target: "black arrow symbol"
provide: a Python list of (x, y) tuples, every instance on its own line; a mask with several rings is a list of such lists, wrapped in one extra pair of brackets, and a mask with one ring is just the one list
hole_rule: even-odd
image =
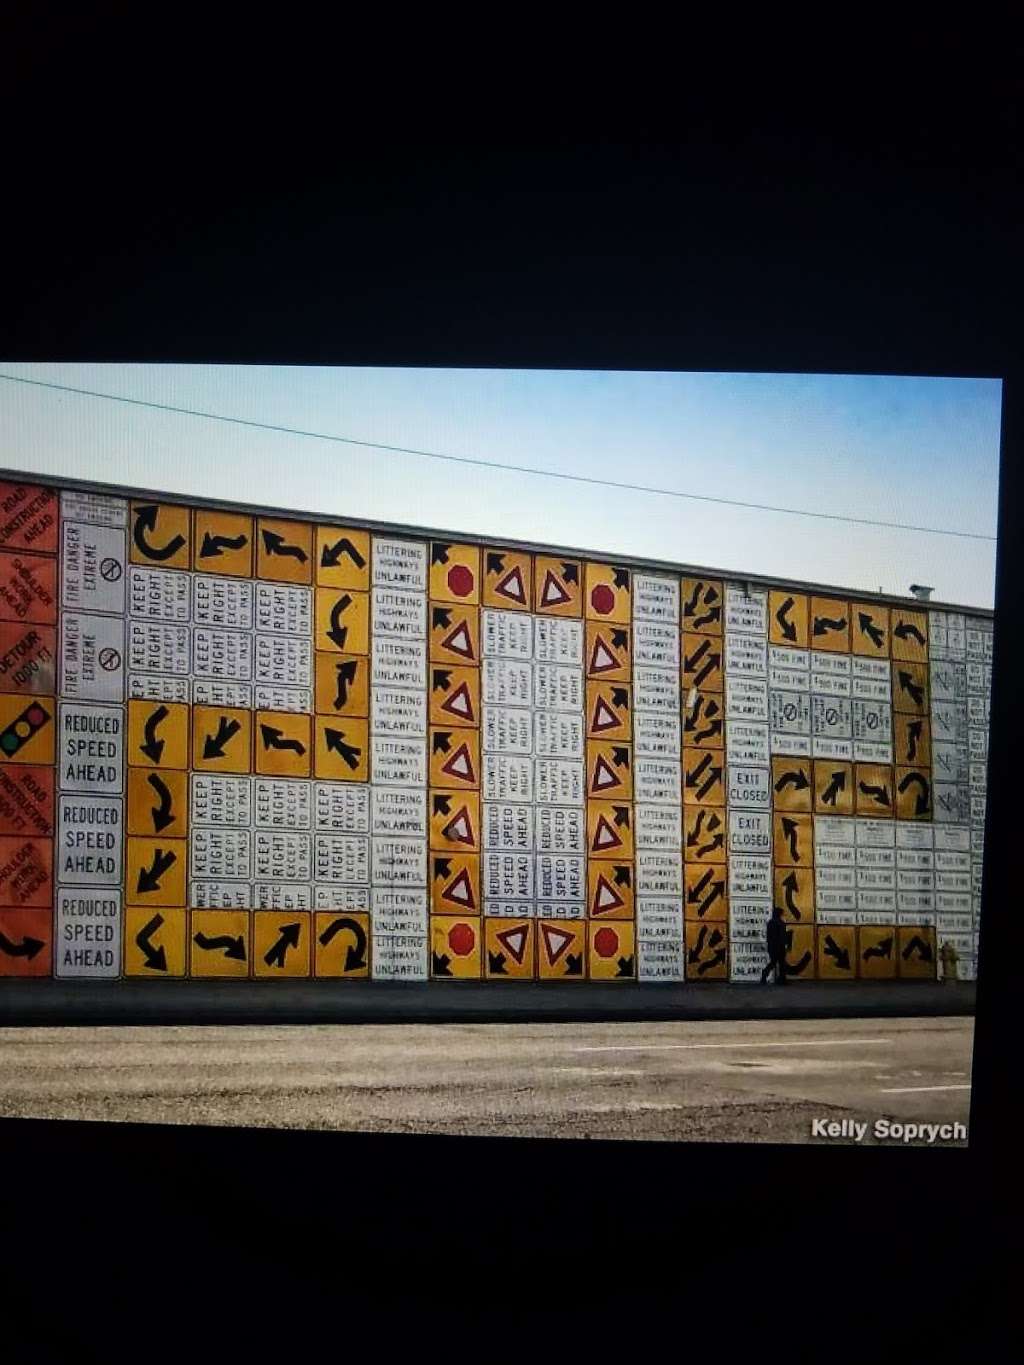
[(713, 756), (711, 752), (706, 752), (701, 758), (700, 762), (687, 774), (685, 781), (686, 787), (695, 787), (699, 782), (704, 771), (713, 762)]
[(704, 943), (708, 932), (708, 925), (702, 925), (699, 931), (697, 939), (693, 947), (689, 950), (688, 957), (688, 961), (692, 964), (697, 963), (703, 950)]
[(628, 590), (630, 585), (630, 575), (627, 569), (620, 567), (615, 567), (613, 573), (613, 584), (616, 589), (621, 589)]
[(923, 720), (917, 720), (910, 723), (907, 727), (907, 736), (908, 740), (906, 758), (911, 762), (915, 760), (917, 753), (917, 747), (922, 734), (923, 724)]
[(694, 744), (699, 744), (704, 740), (715, 736), (721, 733), (722, 729), (722, 721), (718, 719), (710, 722), (707, 728), (694, 735)]
[(629, 768), (629, 751), (625, 748), (615, 747), (612, 751), (612, 757), (614, 765), (619, 768)]
[(262, 528), (262, 534), (265, 550), (268, 555), (276, 555), (280, 557), (294, 557), (302, 563), (306, 562), (308, 557), (306, 553), (300, 546), (287, 543), (282, 535)]
[(159, 884), (161, 877), (177, 862), (177, 855), (172, 851), (165, 851), (157, 848), (154, 855), (154, 859), (150, 868), (140, 868), (137, 883), (137, 893), (147, 893), (159, 890)]
[(882, 940), (876, 945), (871, 946), (864, 950), (861, 958), (865, 961), (872, 957), (886, 958), (890, 958), (894, 941), (892, 935)]
[(858, 785), (860, 791), (873, 799), (876, 803), (887, 807), (891, 805), (891, 799), (887, 787), (883, 785), (871, 785), (861, 782)]
[(264, 750), (274, 749), (279, 750), (289, 750), (301, 755), (306, 752), (306, 747), (300, 740), (283, 737), (284, 733), (281, 729), (261, 723), (260, 727)]
[(614, 874), (614, 885), (619, 886), (623, 885), (627, 887), (631, 886), (631, 872), (628, 865), (616, 864)]
[(225, 549), (240, 550), (247, 544), (248, 538), (244, 533), (234, 537), (211, 535), (208, 531), (204, 536), (198, 557), (204, 558), (220, 556)]
[(30, 960), (45, 946), (44, 942), (27, 935), (23, 939), (19, 944), (7, 938), (0, 930), (0, 951), (11, 957), (24, 957)]
[(443, 795), (435, 795), (433, 799), (433, 812), (435, 815), (442, 814), (446, 815), (450, 814), (451, 804), (450, 797)]
[(624, 826), (628, 829), (630, 825), (630, 812), (628, 806), (614, 806), (614, 824), (618, 827)]
[(874, 625), (872, 615), (861, 611), (858, 615), (858, 622), (861, 633), (868, 636), (876, 648), (881, 648), (884, 641), (884, 631)]
[(796, 891), (800, 888), (795, 871), (790, 871), (782, 883), (785, 893), (785, 908), (799, 920), (801, 917), (801, 912), (794, 899)]
[(289, 948), (297, 948), (301, 929), (300, 922), (280, 926), (280, 937), (264, 956), (264, 962), (269, 966), (277, 966), (280, 970), (284, 968), (286, 955)]
[(632, 955), (628, 957), (623, 956), (618, 959), (617, 965), (618, 969), (616, 973), (616, 977), (629, 977), (633, 975), (633, 970), (634, 958)]
[(684, 670), (691, 673), (703, 657), (711, 648), (712, 642), (710, 638), (704, 638), (692, 655), (685, 657), (684, 662)]
[(836, 770), (831, 775), (831, 779), (828, 785), (821, 794), (821, 803), (835, 805), (837, 800), (838, 792), (845, 790), (846, 780), (845, 770)]
[(164, 746), (164, 741), (156, 739), (156, 731), (169, 714), (168, 708), (162, 704), (148, 718), (144, 727), (145, 742), (139, 745), (140, 750), (155, 763), (159, 762)]
[(797, 791), (806, 789), (811, 785), (803, 769), (788, 770), (774, 783), (774, 791), (781, 793), (787, 785), (792, 785)]
[(507, 975), (505, 968), (505, 955), (502, 953), (494, 953), (488, 950), (488, 966), (491, 973), (497, 975)]
[(915, 782), (919, 788), (916, 800), (915, 813), (921, 815), (927, 812), (929, 805), (930, 789), (928, 781), (920, 772), (911, 772), (906, 774), (898, 785), (898, 791), (902, 794)]
[(565, 976), (581, 976), (583, 972), (583, 960), (582, 953), (578, 954), (567, 954), (565, 959), (566, 965)]
[(932, 953), (930, 945), (918, 935), (914, 935), (910, 940), (902, 952), (902, 956), (904, 960), (909, 960), (912, 952), (916, 950), (921, 961), (928, 962), (932, 961)]
[(910, 695), (915, 704), (919, 705), (923, 704), (924, 694), (923, 688), (915, 684), (912, 675), (903, 670), (898, 670), (898, 678), (901, 688)]
[(628, 632), (623, 629), (616, 629), (611, 632), (611, 642), (614, 649), (626, 649), (628, 645)]
[(448, 561), (448, 553), (450, 545), (438, 542), (432, 542), (431, 549), (431, 564), (446, 564)]
[(697, 811), (697, 817), (693, 829), (687, 836), (686, 842), (688, 847), (692, 846), (697, 843), (700, 835), (707, 812), (702, 808)]
[(726, 948), (720, 948), (705, 962), (701, 963), (698, 969), (698, 974), (702, 974), (714, 967), (724, 962), (726, 957)]
[(851, 965), (849, 951), (837, 944), (831, 935), (826, 935), (823, 946), (825, 954), (834, 958), (837, 966), (843, 970), (849, 970)]
[(338, 567), (342, 555), (347, 555), (358, 569), (362, 569), (367, 562), (349, 538), (343, 537), (332, 546), (323, 546), (321, 554), (321, 567)]
[(236, 719), (219, 716), (218, 721), (218, 728), (215, 736), (204, 735), (204, 742), (203, 757), (206, 759), (225, 758), (224, 746), (241, 728), (241, 722)]
[(703, 585), (700, 581), (695, 583), (691, 596), (684, 606), (684, 617), (688, 617), (692, 615), (696, 608), (699, 598), (701, 589)]
[(160, 806), (151, 808), (151, 812), (155, 831), (159, 832), (174, 822), (175, 816), (171, 809), (172, 795), (169, 789), (157, 774), (153, 773), (148, 776), (148, 783), (156, 793), (160, 801)]
[(488, 574), (498, 574), (502, 572), (504, 568), (504, 558), (502, 554), (492, 552), (487, 554), (486, 559), (486, 570)]
[(704, 681), (720, 667), (721, 659), (721, 654), (716, 652), (708, 657), (708, 659), (704, 666), (696, 676), (693, 681), (694, 685), (698, 687), (702, 685)]
[(810, 951), (805, 951), (799, 960), (794, 965), (787, 962), (786, 969), (787, 974), (794, 975), (799, 975), (810, 963), (812, 959), (812, 955)]
[(698, 695), (692, 709), (688, 712), (684, 728), (687, 730), (691, 730), (695, 728), (701, 716), (705, 703), (707, 699), (702, 695)]
[(445, 954), (440, 955), (432, 951), (432, 975), (437, 976), (450, 977), (452, 974), (450, 970), (450, 958)]
[(831, 630), (836, 631), (844, 629), (847, 625), (847, 618), (843, 617), (834, 619), (825, 617), (815, 617), (813, 627), (813, 636), (821, 636)]
[(333, 604), (330, 616), (329, 627), (325, 633), (339, 648), (343, 648), (347, 637), (347, 627), (341, 626), (341, 617), (353, 601), (349, 594), (345, 594)]
[(451, 622), (451, 608), (436, 607), (432, 609), (432, 629), (438, 629), (447, 628)]
[(144, 955), (145, 960), (143, 965), (153, 970), (167, 972), (167, 966), (165, 948), (161, 945), (155, 949), (150, 941), (152, 936), (164, 923), (163, 917), (158, 912), (144, 925), (135, 938), (135, 943)]
[(714, 868), (709, 868), (700, 879), (687, 893), (687, 902), (693, 904), (699, 902), (702, 892), (715, 875)]
[(445, 858), (436, 858), (434, 861), (434, 880), (446, 878), (450, 873), (451, 864), (449, 859)]
[(432, 676), (432, 690), (435, 691), (449, 689), (451, 681), (451, 675), (449, 671), (438, 669), (433, 671)]
[(706, 782), (698, 790), (696, 794), (698, 800), (703, 800), (705, 797), (721, 779), (723, 772), (722, 766), (718, 766), (711, 769)]
[(926, 643), (925, 637), (916, 625), (908, 622), (901, 621), (893, 630), (893, 634), (900, 639), (906, 640), (912, 637), (916, 639), (919, 644), (924, 647)]
[(336, 710), (341, 708), (347, 703), (349, 687), (354, 685), (357, 674), (358, 664), (357, 660), (349, 660), (336, 665), (337, 683), (336, 696), (333, 705)]
[(789, 841), (791, 855), (796, 862), (800, 861), (797, 845), (799, 826), (795, 820), (783, 816), (782, 821), (783, 837)]
[(446, 753), (449, 752), (451, 745), (451, 732), (435, 731), (432, 737), (432, 752), (436, 754), (440, 752)]
[(241, 960), (246, 960), (244, 936), (240, 934), (236, 937), (225, 935), (210, 937), (200, 932), (194, 935), (194, 941), (199, 948), (208, 951), (215, 951), (223, 949), (225, 958)]
[(696, 854), (697, 858), (701, 858), (717, 848), (721, 847), (724, 841), (724, 835), (720, 832), (713, 837), (709, 843), (698, 848)]
[(700, 616), (694, 619), (693, 624), (694, 629), (699, 629), (702, 625), (709, 624), (718, 619), (720, 612), (720, 607), (713, 607)]
[(140, 552), (151, 560), (164, 561), (176, 554), (186, 543), (185, 538), (178, 533), (162, 547), (150, 546), (144, 535), (144, 531), (155, 532), (158, 510), (157, 505), (148, 505), (137, 509), (136, 518), (133, 530), (133, 540)]
[(347, 744), (344, 740), (343, 733), (325, 726), (324, 735), (326, 748), (337, 753), (351, 770), (355, 770), (358, 766), (359, 757), (361, 753), (361, 748)]
[(724, 897), (724, 879), (714, 883), (706, 900), (698, 906), (698, 913), (702, 918), (714, 903), (717, 898)]
[(788, 614), (795, 605), (795, 599), (790, 595), (781, 605), (776, 613), (776, 618), (786, 639), (792, 641), (797, 639), (796, 627), (788, 620)]
[(343, 916), (332, 921), (318, 938), (321, 945), (326, 947), (338, 933), (347, 930), (354, 934), (356, 942), (347, 948), (344, 968), (346, 972), (366, 967), (367, 935), (360, 923), (354, 919)]
[(579, 572), (576, 564), (569, 562), (563, 562), (561, 566), (563, 573), (563, 577), (566, 583), (579, 583)]
[(627, 689), (624, 687), (612, 689), (611, 696), (612, 706), (618, 709), (628, 709), (629, 705), (629, 697)]

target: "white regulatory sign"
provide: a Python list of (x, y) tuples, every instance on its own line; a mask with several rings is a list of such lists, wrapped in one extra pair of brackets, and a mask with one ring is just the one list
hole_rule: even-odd
[[(238, 682), (251, 682), (253, 675), (253, 639), (251, 633), (196, 626), (193, 633), (193, 671), (197, 677)], [(177, 672), (189, 670), (180, 666), (181, 646), (174, 644), (174, 667), (163, 670)], [(136, 633), (141, 624), (133, 621), (131, 625), (132, 653), (132, 667), (143, 667), (135, 660), (134, 647)], [(145, 629), (155, 635), (157, 631), (169, 632), (170, 628), (147, 625)], [(185, 652), (187, 656), (187, 630), (183, 630)], [(165, 653), (171, 644), (168, 639), (164, 644)]]
[(373, 892), (373, 926), (375, 943), (380, 935), (403, 934), (419, 935), (428, 933), (427, 895), (424, 890), (376, 887)]
[(766, 591), (753, 589), (748, 594), (743, 591), (742, 587), (727, 585), (725, 589), (725, 628), (727, 636), (732, 632), (751, 633), (766, 636), (768, 629), (768, 597)]
[(636, 664), (657, 666), (677, 669), (679, 665), (679, 630), (677, 624), (641, 619), (633, 623), (633, 657)]
[(426, 742), (418, 739), (395, 739), (374, 735), (370, 740), (371, 750), (371, 775), (374, 783), (403, 786), (425, 786), (427, 778), (427, 763)]
[(212, 827), (192, 829), (190, 836), (190, 869), (193, 877), (247, 880), (251, 877), (252, 847), (251, 831), (243, 829)]
[(582, 854), (586, 852), (586, 822), (583, 807), (540, 806), (535, 809), (535, 845), (537, 853), (559, 853)]
[(510, 901), (531, 901), (534, 896), (534, 858), (532, 854), (503, 852), (487, 852), (482, 855), (483, 875), (483, 894), (489, 898)]
[(61, 702), (59, 707), (58, 784), (62, 791), (114, 795), (123, 795), (124, 745), (124, 710), (120, 707)]
[(733, 720), (726, 726), (726, 755), (728, 763), (767, 765), (770, 763), (769, 728), (767, 724)]
[[(125, 692), (125, 631), (123, 618), (64, 611), (61, 618), (60, 691), (65, 697), (114, 702), (123, 700)], [(187, 667), (173, 671), (188, 672)], [(185, 635), (187, 657), (187, 629)]]
[(634, 810), (634, 836), (636, 848), (669, 851), (681, 848), (681, 813), (679, 808), (668, 805), (638, 804)]
[(250, 778), (215, 774), (193, 773), (191, 779), (191, 824), (199, 825), (247, 826), (251, 823), (252, 811), (252, 791)]
[(729, 842), (729, 854), (770, 853), (772, 846), (771, 817), (770, 813), (731, 809), (728, 814)]
[(736, 677), (730, 678), (727, 674), (725, 683), (726, 691), (726, 720), (765, 721), (769, 720), (767, 681)]
[[(553, 756), (567, 758), (582, 758), (584, 753), (584, 727), (582, 715), (577, 715), (566, 712), (545, 712), (538, 711), (534, 715), (537, 756)], [(530, 712), (526, 712), (527, 726)], [(486, 730), (486, 711), (485, 707), (485, 734)]]
[(427, 547), (425, 543), (379, 536), (373, 536), (373, 586), (403, 589), (424, 593), (427, 587)]
[(659, 577), (641, 573), (633, 573), (632, 606), (634, 618), (660, 621), (675, 624), (679, 622), (679, 580)]
[[(373, 884), (400, 887), (427, 887), (427, 848), (425, 839), (409, 839), (374, 837), (372, 841), (372, 872)], [(352, 866), (348, 846), (350, 841), (332, 836), (317, 836), (317, 880), (346, 881), (363, 881), (362, 866), (358, 870), (358, 875), (351, 875)], [(339, 850), (338, 844), (347, 845)]]
[(61, 599), (63, 608), (117, 614), (123, 614), (125, 605), (126, 547), (124, 531), (113, 527), (65, 520), (62, 529), (61, 580)]
[(534, 622), (534, 657), (539, 662), (581, 665), (583, 660), (583, 626), (581, 621), (560, 619), (553, 617), (537, 617)]
[[(483, 701), (488, 704), (495, 704), (519, 707), (531, 707), (533, 699), (533, 667), (531, 663), (509, 658), (483, 658), (482, 669)], [(530, 617), (520, 616), (519, 620), (530, 622)]]
[(678, 668), (671, 670), (640, 665), (633, 670), (633, 711), (655, 711), (677, 715), (680, 711), (680, 689)]
[(312, 594), (309, 588), (261, 581), (255, 584), (255, 627), (259, 631), (297, 635), (308, 638), (312, 631)]
[(375, 636), (408, 639), (426, 639), (426, 598), (420, 592), (408, 592), (385, 588), (375, 587), (372, 596), (373, 630)]
[(766, 640), (756, 635), (726, 634), (725, 641), (726, 676), (739, 674), (761, 678), (766, 677), (768, 672)]
[(372, 975), (374, 979), (397, 980), (427, 980), (428, 941), (426, 936), (412, 935), (382, 935), (373, 939)]
[(121, 799), (61, 793), (58, 798), (56, 877), (60, 883), (87, 886), (118, 886), (121, 881), (123, 837), (123, 812)]
[(427, 669), (427, 646), (425, 641), (405, 641), (386, 639), (374, 636), (372, 643), (371, 672), (371, 683), (374, 687), (425, 688)]
[(533, 656), (533, 618), (523, 613), (484, 609), (482, 615), (481, 651), (484, 659), (509, 659), (530, 660)]
[(370, 828), (370, 787), (364, 784), (355, 784), (340, 782), (317, 782), (314, 786), (315, 824), (317, 831), (361, 834), (368, 833)]
[(638, 850), (636, 856), (636, 883), (638, 896), (669, 896), (680, 899), (683, 892), (682, 858), (680, 852), (666, 853), (648, 850)]
[(731, 765), (727, 765), (727, 802), (730, 807), (742, 807), (768, 811), (771, 807), (771, 774), (768, 768)]
[[(369, 881), (369, 839), (365, 837), (342, 835), (319, 834), (314, 837), (314, 874), (316, 881), (345, 884), (366, 885)], [(387, 872), (391, 865), (382, 861), (383, 874), (379, 880), (392, 882), (396, 879)], [(425, 845), (423, 845), (423, 878), (420, 884), (425, 886)], [(388, 859), (392, 854), (382, 848), (381, 859)]]
[(116, 978), (120, 973), (120, 949), (122, 922), (120, 890), (111, 887), (103, 889), (62, 888), (57, 893), (54, 932), (54, 975), (59, 978)]
[(730, 905), (734, 897), (747, 898), (762, 898), (770, 902), (773, 890), (772, 881), (772, 867), (770, 857), (763, 854), (738, 854), (729, 858), (728, 871)]
[(482, 747), (486, 753), (530, 755), (533, 751), (532, 712), (525, 708), (514, 708), (484, 705), (483, 711)]
[(680, 756), (680, 741), (681, 719), (679, 714), (670, 715), (637, 711), (634, 717), (634, 726), (633, 735), (636, 755), (677, 760)]
[[(254, 625), (253, 604), (253, 585), (251, 581), (195, 574), (192, 581), (193, 620), (198, 624), (230, 629), (249, 630)], [(179, 579), (184, 575), (176, 574)]]
[(259, 830), (255, 832), (253, 849), (254, 861), (254, 874), (257, 879), (270, 879), (278, 882), (299, 883), (308, 881), (311, 875), (310, 835), (293, 831), (275, 830)]
[(129, 571), (128, 610), (130, 615), (159, 620), (175, 622), (188, 622), (191, 614), (191, 597), (189, 575), (174, 571), (132, 566)]
[(681, 797), (681, 764), (677, 761), (640, 757), (634, 759), (634, 799), (639, 802), (679, 804)]
[(427, 700), (425, 691), (374, 688), (372, 692), (371, 721), (371, 734), (377, 736), (423, 738), (427, 732)]
[[(427, 837), (427, 792), (424, 788), (374, 787), (372, 791), (372, 834), (379, 836), (402, 836)], [(323, 827), (318, 818), (318, 829)]]
[(539, 663), (534, 665), (534, 705), (539, 709), (578, 711), (583, 709), (584, 701), (583, 675), (582, 669), (569, 666)]
[[(487, 754), (482, 761), (483, 767), (482, 790), (484, 800), (505, 801), (524, 801), (529, 802), (533, 800), (533, 762), (532, 758), (513, 755)], [(582, 788), (582, 764), (580, 764), (581, 775), (579, 780)]]
[(584, 764), (581, 760), (573, 760), (541, 757), (534, 760), (535, 779), (534, 783), (535, 797), (538, 804), (583, 805), (585, 798)]
[(60, 496), (61, 517), (69, 521), (118, 527), (123, 528), (127, 527), (128, 505), (124, 499), (98, 494), (70, 491), (63, 491)]
[(533, 834), (533, 808), (529, 806), (483, 802), (483, 847), (488, 850), (532, 852), (534, 847)]

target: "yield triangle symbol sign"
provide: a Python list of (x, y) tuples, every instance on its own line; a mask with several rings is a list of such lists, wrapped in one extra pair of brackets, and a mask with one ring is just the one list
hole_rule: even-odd
[(616, 786), (621, 785), (619, 776), (603, 756), (598, 753), (591, 786), (592, 790), (604, 790)]
[(464, 908), (475, 909), (475, 900), (469, 875), (467, 869), (462, 869), (441, 893), (443, 898), (457, 903)]
[(602, 636), (598, 634), (595, 641), (590, 664), (590, 673), (598, 673), (611, 670), (621, 666), (621, 662), (608, 646)]
[(622, 840), (604, 815), (599, 816), (591, 846), (591, 851), (601, 851), (622, 845)]
[(540, 928), (549, 963), (553, 966), (573, 942), (575, 936), (571, 933), (541, 921)]
[(449, 698), (441, 705), (441, 709), (462, 719), (471, 720), (475, 719), (472, 700), (467, 683), (463, 682)]
[(471, 637), (465, 621), (460, 621), (449, 633), (442, 642), (443, 647), (468, 659), (473, 659), (474, 655)]
[(467, 745), (463, 742), (442, 767), (441, 772), (463, 781), (475, 782), (475, 775), (472, 759)]
[(564, 604), (571, 601), (571, 596), (565, 587), (552, 572), (548, 569), (543, 584), (540, 599), (540, 606), (547, 607)]
[(471, 820), (467, 806), (463, 807), (442, 829), (442, 833), (446, 839), (467, 844), (473, 846), (474, 840)]
[(613, 710), (599, 694), (594, 710), (591, 725), (592, 731), (599, 732), (614, 728), (619, 724), (619, 719)]
[(595, 915), (602, 914), (623, 906), (625, 901), (601, 873), (598, 877), (590, 913)]
[(494, 592), (522, 605), (526, 605), (526, 594), (524, 581), (519, 566), (514, 566), (494, 585)]
[(529, 935), (527, 926), (522, 925), (499, 933), (496, 936), (499, 942), (505, 947), (516, 963), (522, 965), (525, 955)]

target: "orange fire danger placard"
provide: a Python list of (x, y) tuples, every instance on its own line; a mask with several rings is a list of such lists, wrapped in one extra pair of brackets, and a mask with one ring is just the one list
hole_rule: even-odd
[(2, 836), (0, 840), (0, 906), (19, 908), (51, 908), (53, 900), (53, 844), (49, 839)]

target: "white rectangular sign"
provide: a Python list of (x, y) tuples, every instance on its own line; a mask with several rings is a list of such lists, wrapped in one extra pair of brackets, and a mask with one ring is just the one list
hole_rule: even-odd
[(580, 904), (582, 910), (586, 894), (586, 858), (581, 856), (563, 856), (548, 854), (538, 854), (536, 858), (536, 893), (539, 901), (573, 902)]
[(427, 791), (421, 787), (373, 787), (371, 802), (371, 829), (374, 836), (390, 836), (427, 837)]
[(323, 832), (368, 833), (370, 829), (370, 789), (369, 785), (340, 782), (317, 782), (314, 786), (314, 808), (316, 829)]
[(421, 738), (427, 735), (427, 699), (425, 691), (414, 690), (373, 688), (372, 692), (371, 717), (371, 734), (377, 736)]
[(675, 715), (680, 712), (680, 690), (678, 669), (674, 670), (637, 666), (633, 673), (633, 711), (654, 711)]
[(426, 742), (418, 739), (393, 739), (374, 735), (370, 740), (371, 750), (371, 776), (374, 783), (403, 786), (425, 786), (427, 781), (427, 763)]
[(55, 851), (55, 874), (57, 882), (82, 886), (118, 886), (121, 882), (124, 819), (122, 801), (117, 798), (62, 793), (57, 798), (57, 843)]
[(257, 830), (254, 836), (253, 845), (253, 869), (255, 878), (279, 882), (297, 883), (308, 882), (311, 876), (311, 836), (306, 833), (282, 830)]
[(771, 807), (771, 773), (768, 768), (731, 765), (727, 769), (727, 802), (730, 807), (743, 807), (768, 811)]
[[(61, 615), (60, 670), (60, 691), (63, 696), (77, 699), (118, 702), (123, 700), (125, 692), (125, 624), (123, 618), (65, 611)], [(188, 672), (188, 632), (185, 628), (184, 633), (186, 662), (184, 667), (167, 671)], [(132, 667), (142, 667), (133, 660)], [(138, 623), (132, 622), (133, 631)]]
[(637, 756), (659, 758), (680, 761), (681, 719), (679, 714), (670, 715), (638, 711), (634, 717), (633, 731), (634, 751)]
[[(93, 611), (118, 615), (124, 613), (125, 603), (126, 549), (124, 531), (113, 527), (65, 520), (62, 527), (61, 582), (61, 601), (65, 609)], [(32, 561), (22, 562), (22, 572), (32, 573)], [(34, 585), (37, 596), (41, 585)]]
[(516, 708), (493, 706), (483, 706), (482, 746), (485, 753), (495, 753), (528, 755), (533, 753), (533, 714), (525, 708)]
[[(370, 879), (370, 839), (359, 836), (319, 834), (315, 836), (314, 859), (314, 876), (317, 881), (324, 881), (362, 885), (368, 884)], [(393, 856), (389, 849), (381, 848), (381, 881), (398, 884), (398, 879), (390, 874), (391, 865), (388, 859)], [(424, 849), (422, 879), (419, 884), (425, 886), (425, 853)]]
[(586, 819), (583, 807), (540, 806), (534, 811), (535, 825), (535, 845), (537, 853), (564, 853), (581, 854), (586, 852)]
[(374, 636), (372, 643), (371, 668), (371, 685), (375, 687), (396, 688), (425, 688), (427, 669), (427, 645), (425, 641), (387, 639)]
[[(532, 758), (513, 755), (486, 754), (483, 758), (482, 794), (485, 800), (529, 802), (533, 800), (533, 778), (534, 764)], [(582, 763), (580, 763), (580, 787), (582, 788)], [(544, 760), (553, 763), (558, 760)]]
[(484, 660), (499, 658), (529, 660), (533, 658), (533, 618), (525, 613), (484, 609), (482, 615), (481, 649)]
[(772, 845), (771, 814), (742, 810), (729, 810), (729, 854), (770, 853)]
[(725, 683), (726, 713), (728, 720), (767, 721), (769, 717), (767, 681), (739, 678), (730, 678), (727, 674)]
[(112, 887), (101, 889), (61, 888), (57, 891), (53, 946), (53, 974), (60, 979), (111, 979), (120, 976), (122, 916), (120, 890)]
[(312, 633), (312, 599), (311, 588), (260, 581), (255, 584), (255, 627), (257, 631), (310, 637)]
[(532, 852), (534, 846), (533, 833), (533, 808), (529, 806), (483, 802), (483, 845), (485, 849), (492, 850)]
[(751, 589), (749, 594), (744, 593), (742, 587), (727, 585), (725, 589), (725, 630), (727, 635), (732, 632), (752, 633), (766, 636), (768, 628), (767, 615), (768, 595), (764, 590)]
[(643, 804), (637, 804), (634, 809), (634, 837), (635, 847), (666, 851), (681, 848), (681, 812), (678, 806)]
[(533, 666), (534, 706), (540, 709), (578, 711), (583, 709), (585, 697), (582, 669), (570, 666), (538, 663)]
[[(250, 683), (253, 676), (253, 638), (251, 633), (197, 626), (193, 630), (193, 673), (199, 677)], [(165, 641), (177, 640), (173, 657), (174, 666), (163, 671), (188, 671), (187, 666), (181, 669), (182, 649), (187, 649), (188, 629), (146, 625), (133, 621), (130, 627), (132, 646), (131, 662), (133, 669), (151, 666), (139, 660), (134, 653), (134, 643), (138, 630), (143, 629), (153, 636), (160, 631)]]
[(770, 763), (771, 750), (769, 740), (769, 728), (767, 724), (742, 721), (731, 721), (726, 730), (726, 754), (728, 763), (766, 765)]
[(725, 657), (727, 678), (738, 674), (760, 678), (766, 678), (768, 671), (767, 656), (767, 643), (764, 638), (754, 635), (727, 634), (725, 638)]
[(409, 640), (426, 639), (426, 598), (420, 592), (409, 592), (375, 586), (372, 597), (372, 610), (373, 632), (375, 636)]
[(504, 852), (486, 852), (482, 855), (483, 893), (486, 898), (508, 901), (531, 901), (534, 896), (534, 858), (532, 854)]
[(530, 707), (533, 703), (533, 663), (513, 659), (485, 657), (482, 664), (482, 690), (484, 703), (518, 707)]
[(560, 619), (553, 617), (537, 617), (534, 621), (534, 658), (540, 662), (579, 665), (583, 664), (583, 625), (581, 621)]
[(641, 757), (634, 760), (634, 799), (639, 802), (666, 803), (678, 805), (681, 799), (681, 763), (666, 760)]
[(584, 724), (582, 715), (565, 712), (535, 712), (534, 719), (536, 746), (535, 752), (539, 756), (552, 756), (564, 758), (582, 758), (584, 754)]
[(664, 853), (648, 850), (638, 850), (636, 854), (636, 885), (638, 895), (682, 897), (683, 892), (682, 858), (680, 853)]
[(125, 729), (124, 710), (120, 707), (61, 702), (59, 708), (58, 769), (58, 785), (62, 791), (115, 795), (123, 794)]
[[(253, 593), (253, 582), (246, 580), (195, 574), (192, 578), (192, 618), (195, 623), (221, 628), (249, 630), (254, 626)], [(187, 579), (186, 575), (169, 571), (160, 571), (177, 580)], [(148, 574), (158, 571), (142, 570)]]
[(648, 620), (637, 620), (633, 626), (633, 657), (636, 664), (644, 666), (655, 666), (679, 669), (679, 630), (677, 625)]
[(424, 593), (427, 588), (427, 547), (425, 543), (381, 536), (373, 536), (373, 586), (408, 590)]
[(679, 620), (679, 579), (663, 578), (642, 573), (634, 573), (632, 584), (632, 605), (634, 618), (654, 620), (676, 624)]
[(771, 857), (764, 855), (739, 854), (729, 858), (728, 870), (730, 906), (735, 896), (741, 899), (765, 899), (770, 901), (773, 893)]
[[(427, 848), (425, 839), (382, 837), (372, 838), (372, 884), (410, 888), (427, 886)], [(352, 881), (366, 881), (360, 866), (358, 875), (351, 876), (348, 849), (350, 841), (330, 836), (317, 836), (317, 880)], [(338, 845), (343, 846), (342, 853), (338, 854)]]

